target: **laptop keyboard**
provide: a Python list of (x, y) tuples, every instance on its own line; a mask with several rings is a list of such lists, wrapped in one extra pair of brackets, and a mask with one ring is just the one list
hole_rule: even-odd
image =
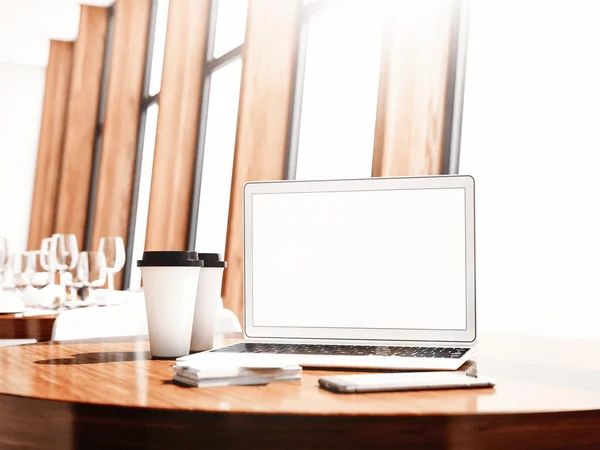
[(329, 355), (368, 356), (386, 356), (426, 358), (446, 358), (455, 359), (460, 358), (470, 349), (466, 348), (430, 347), (407, 347), (385, 346), (371, 346), (299, 344), (254, 343), (240, 343), (213, 350), (211, 352), (245, 353), (300, 354), (304, 355), (308, 354)]

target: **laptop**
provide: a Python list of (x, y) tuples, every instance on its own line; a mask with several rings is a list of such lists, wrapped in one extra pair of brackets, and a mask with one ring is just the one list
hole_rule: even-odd
[(244, 188), (244, 341), (208, 351), (238, 361), (275, 355), (306, 367), (351, 368), (405, 370), (456, 370), (474, 354), (476, 343), (474, 184), (472, 176), (440, 176), (376, 178), (345, 180), (250, 182)]

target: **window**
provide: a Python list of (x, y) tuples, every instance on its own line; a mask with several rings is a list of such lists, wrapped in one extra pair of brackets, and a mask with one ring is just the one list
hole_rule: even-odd
[(214, 73), (211, 78), (210, 95), (208, 102), (208, 112), (201, 180), (196, 247), (197, 251), (224, 253), (229, 206), (230, 192), (237, 122), (237, 115), (241, 77), (242, 61), (238, 59), (227, 66)]
[(140, 119), (140, 128), (138, 134), (138, 146), (141, 146), (137, 168), (139, 176), (132, 200), (132, 204), (129, 235), (127, 241), (127, 257), (124, 281), (124, 288), (135, 290), (141, 287), (141, 272), (136, 263), (143, 255), (148, 215), (148, 210), (158, 115), (158, 97), (162, 75), (169, 4), (169, 0), (156, 0), (153, 20), (155, 25), (150, 27), (148, 39), (148, 52), (146, 62), (146, 71)]
[(216, 26), (213, 53), (212, 58), (218, 58), (242, 44), (244, 40), (248, 0), (219, 0), (217, 4), (217, 9)]
[(148, 92), (149, 96), (154, 96), (159, 92), (162, 75), (167, 24), (169, 4), (169, 0), (158, 0), (157, 7), (154, 34), (152, 41), (152, 58), (151, 63), (149, 85)]
[(290, 178), (308, 179), (367, 177), (371, 175), (372, 156), (378, 91), (382, 35), (382, 10), (378, 2), (366, 8), (364, 2), (339, 2), (314, 13), (306, 25), (306, 55), (298, 70), (304, 72), (297, 87), (302, 93), (297, 100), (295, 107), (300, 109), (298, 148), (295, 174), (290, 172)]
[[(296, 82), (289, 135), (286, 174), (287, 179), (362, 178), (371, 176), (437, 173), (456, 173), (455, 150), (460, 139), (460, 119), (462, 100), (463, 63), (460, 58), (466, 50), (466, 3), (461, 1), (451, 2), (439, 0), (424, 5), (418, 1), (369, 2), (361, 0), (344, 1), (304, 0), (301, 9), (302, 26), (297, 63)], [(414, 118), (413, 122), (402, 117)]]
[(242, 68), (241, 49), (245, 32), (247, 8), (247, 1), (233, 0), (220, 0), (214, 4), (217, 6), (213, 54), (206, 62), (202, 111), (200, 119), (198, 151), (202, 162), (200, 172), (197, 176), (194, 188), (194, 203), (190, 219), (189, 248), (202, 252), (211, 252), (224, 253), (228, 220), (232, 170), (237, 124), (237, 118)]
[(154, 151), (158, 113), (158, 103), (153, 103), (148, 108), (146, 113), (145, 128), (142, 145), (143, 151), (140, 169), (140, 178), (137, 197), (137, 208), (135, 220), (135, 228), (133, 240), (133, 256), (129, 262), (131, 266), (131, 275), (129, 283), (129, 289), (138, 289), (141, 285), (141, 271), (137, 266), (136, 261), (142, 258), (144, 249), (150, 193), (150, 186), (152, 174)]

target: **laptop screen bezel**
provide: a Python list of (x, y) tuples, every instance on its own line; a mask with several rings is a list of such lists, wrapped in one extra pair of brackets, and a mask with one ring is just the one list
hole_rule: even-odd
[[(475, 270), (475, 247), (474, 180), (471, 176), (457, 175), (437, 176), (370, 178), (364, 179), (338, 180), (277, 181), (249, 182), (244, 185), (244, 244), (244, 270), (243, 274), (244, 294), (244, 333), (247, 338), (256, 339), (286, 339), (308, 341), (318, 341), (397, 342), (407, 342), (424, 343), (429, 342), (474, 343), (476, 339)], [(466, 330), (377, 329), (361, 328), (340, 328), (256, 326), (252, 323), (253, 294), (252, 283), (252, 264), (253, 240), (252, 219), (253, 215), (252, 198), (254, 194), (348, 191), (364, 191), (426, 189), (446, 189), (450, 188), (465, 188), (466, 264)]]

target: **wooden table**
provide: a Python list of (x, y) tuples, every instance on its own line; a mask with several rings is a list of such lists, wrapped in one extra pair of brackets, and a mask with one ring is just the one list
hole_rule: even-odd
[(54, 322), (57, 316), (55, 315), (37, 316), (23, 317), (18, 314), (0, 314), (0, 339), (35, 339), (39, 341), (50, 341), (52, 334), (52, 330)]
[(186, 388), (172, 384), (171, 361), (150, 360), (147, 341), (136, 339), (50, 343), (0, 348), (0, 448), (19, 446), (30, 448), (135, 447), (158, 448), (329, 448), (426, 448), (467, 449), (600, 448), (600, 341), (505, 337), (484, 337), (481, 342), (476, 360), (478, 371), (498, 381), (495, 389), (341, 395), (319, 390), (317, 380), (325, 371), (304, 371), (302, 382), (274, 384), (262, 387)]

